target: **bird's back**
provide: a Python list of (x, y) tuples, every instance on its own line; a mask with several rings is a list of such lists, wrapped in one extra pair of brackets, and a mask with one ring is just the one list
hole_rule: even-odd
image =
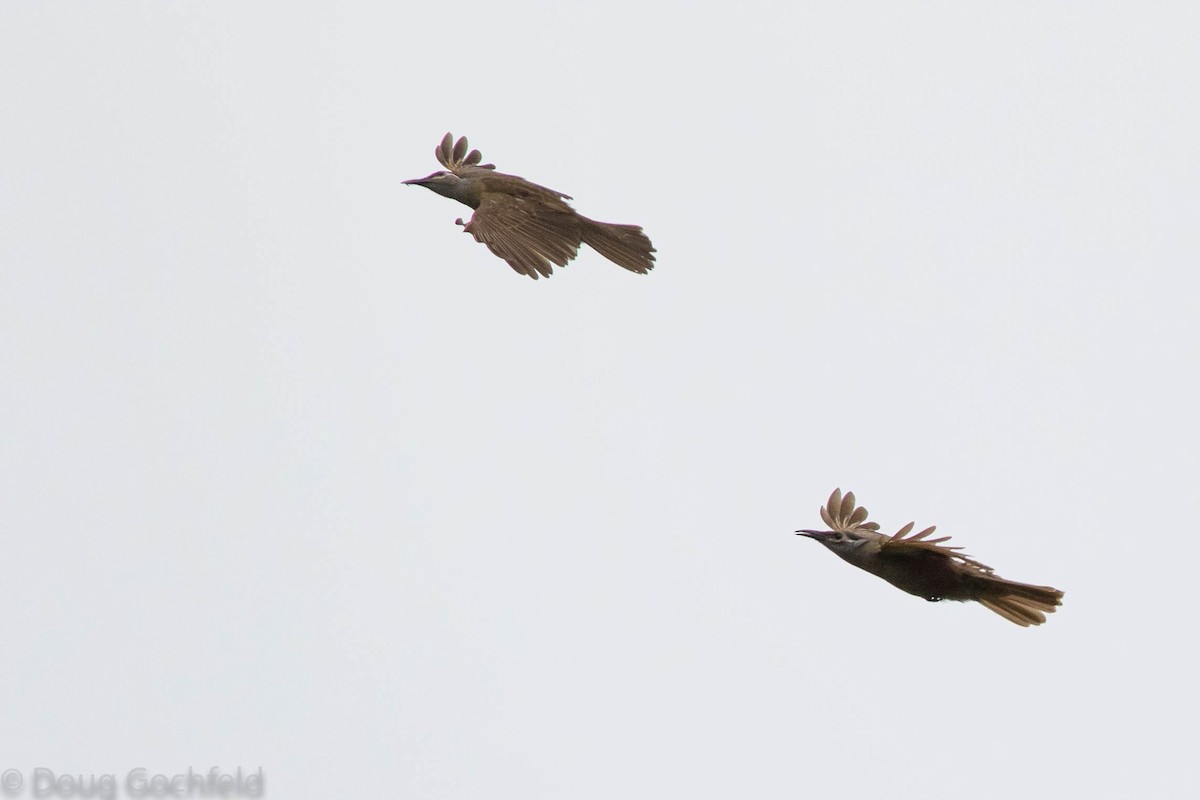
[(510, 195), (539, 200), (556, 205), (567, 205), (562, 202), (573, 198), (565, 194), (537, 184), (518, 176), (470, 166), (471, 172), (461, 176), (479, 182), (482, 192), (493, 192), (503, 195)]

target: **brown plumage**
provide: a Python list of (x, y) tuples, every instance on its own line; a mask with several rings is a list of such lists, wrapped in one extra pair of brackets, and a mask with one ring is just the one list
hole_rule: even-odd
[(867, 521), (867, 509), (856, 506), (854, 494), (836, 488), (819, 514), (831, 531), (801, 530), (796, 533), (815, 539), (844, 560), (885, 580), (904, 591), (931, 600), (975, 601), (1020, 626), (1041, 625), (1061, 604), (1063, 592), (1053, 588), (1009, 581), (994, 574), (992, 568), (959, 552), (961, 548), (943, 544), (951, 537), (926, 538), (935, 531), (934, 525), (914, 534), (911, 521), (891, 536), (881, 534), (877, 523)]
[(475, 211), (469, 222), (455, 221), (519, 273), (535, 278), (550, 276), (553, 265), (564, 266), (575, 257), (581, 244), (587, 244), (609, 260), (630, 271), (645, 274), (653, 268), (655, 248), (639, 226), (599, 222), (581, 216), (566, 202), (570, 197), (517, 176), (496, 172), (494, 164), (480, 164), (482, 157), (478, 150), (468, 150), (467, 138), (461, 136), (456, 143), (448, 132), (435, 151), (435, 157), (445, 169), (422, 178), (403, 181), (410, 185), (419, 185), (472, 207)]

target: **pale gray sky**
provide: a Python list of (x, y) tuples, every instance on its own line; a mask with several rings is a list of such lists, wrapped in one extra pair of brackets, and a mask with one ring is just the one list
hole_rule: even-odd
[[(0, 767), (92, 774), (262, 767), (271, 797), (534, 798), (1195, 797), (1197, 500), (1200, 214), (1200, 14), (1190, 4), (686, 3), (313, 3), (295, 2), (0, 3), (0, 634)], [(502, 169), (569, 193), (586, 216), (643, 225), (660, 252), (652, 275), (631, 275), (589, 251), (545, 281), (522, 278), (452, 224), (469, 209), (399, 181), (435, 170), (433, 146), (450, 129)], [(816, 509), (836, 485), (855, 492), (885, 529), (933, 523), (1005, 577), (1064, 588), (1066, 604), (1043, 628), (1023, 630), (975, 605), (927, 604), (852, 568), (791, 531), (820, 524)]]

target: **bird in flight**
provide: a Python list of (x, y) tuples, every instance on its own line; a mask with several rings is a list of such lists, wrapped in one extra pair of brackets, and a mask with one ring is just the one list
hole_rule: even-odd
[(463, 136), (455, 142), (451, 133), (447, 133), (435, 151), (436, 158), (445, 169), (420, 178), (403, 181), (409, 185), (419, 185), (476, 209), (469, 222), (455, 221), (518, 272), (534, 279), (551, 276), (552, 265), (564, 266), (575, 257), (581, 244), (587, 244), (609, 260), (630, 271), (645, 274), (654, 267), (654, 248), (640, 226), (598, 222), (580, 215), (565, 201), (573, 198), (560, 192), (538, 185), (518, 176), (497, 172), (493, 164), (480, 164), (482, 157), (478, 150), (468, 151), (467, 139)]
[(910, 522), (891, 536), (879, 533), (879, 524), (867, 521), (867, 508), (857, 507), (853, 492), (843, 494), (836, 488), (819, 514), (830, 530), (802, 530), (795, 532), (816, 540), (847, 562), (881, 578), (906, 592), (930, 600), (976, 601), (1008, 620), (1023, 627), (1042, 624), (1061, 604), (1063, 592), (1054, 588), (1014, 582), (995, 575), (992, 568), (960, 553), (961, 548), (943, 544), (951, 537), (926, 538), (936, 530), (933, 526), (911, 535), (914, 524)]

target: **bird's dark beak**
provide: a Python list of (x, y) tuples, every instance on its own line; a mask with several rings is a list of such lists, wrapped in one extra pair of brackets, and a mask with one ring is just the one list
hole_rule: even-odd
[(819, 540), (829, 532), (825, 531), (805, 530), (797, 530), (796, 534)]
[(402, 183), (408, 185), (426, 185), (436, 173), (420, 178), (411, 179), (403, 181)]

